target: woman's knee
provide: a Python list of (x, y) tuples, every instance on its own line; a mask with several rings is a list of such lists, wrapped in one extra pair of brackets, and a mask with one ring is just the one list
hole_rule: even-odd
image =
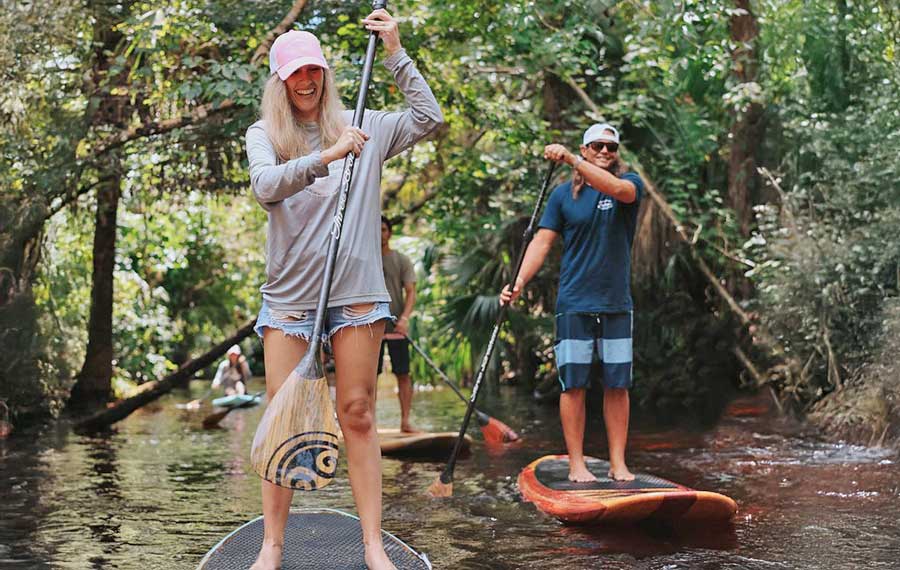
[(363, 396), (349, 399), (339, 404), (339, 417), (341, 428), (345, 431), (366, 432), (373, 428), (374, 424), (373, 401), (371, 397)]

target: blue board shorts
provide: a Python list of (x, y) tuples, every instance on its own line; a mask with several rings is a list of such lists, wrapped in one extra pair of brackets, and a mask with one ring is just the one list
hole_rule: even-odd
[[(316, 315), (315, 309), (288, 312), (272, 310), (264, 300), (254, 329), (258, 336), (262, 339), (264, 327), (270, 327), (281, 331), (288, 336), (298, 336), (309, 342), (312, 336)], [(323, 342), (327, 342), (329, 338), (343, 328), (350, 326), (354, 327), (374, 324), (379, 321), (392, 319), (389, 303), (385, 302), (376, 302), (371, 310), (362, 312), (354, 309), (349, 305), (328, 308), (324, 324)]]
[(630, 388), (632, 384), (632, 344), (633, 312), (623, 313), (562, 313), (556, 315), (556, 337), (554, 349), (560, 384), (563, 391), (578, 388), (590, 388), (592, 379), (592, 371), (599, 369), (603, 388)]

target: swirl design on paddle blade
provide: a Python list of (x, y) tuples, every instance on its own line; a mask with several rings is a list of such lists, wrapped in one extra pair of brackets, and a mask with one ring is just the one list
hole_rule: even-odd
[(293, 436), (282, 443), (269, 458), (265, 473), (265, 479), (279, 486), (302, 490), (313, 490), (326, 486), (334, 477), (337, 466), (338, 450), (338, 439), (336, 434), (322, 431), (312, 431)]

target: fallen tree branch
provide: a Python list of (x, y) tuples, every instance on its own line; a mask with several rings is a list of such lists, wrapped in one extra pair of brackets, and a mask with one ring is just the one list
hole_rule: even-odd
[(212, 364), (226, 353), (231, 346), (238, 343), (252, 333), (256, 322), (255, 318), (243, 326), (233, 335), (220, 343), (202, 355), (185, 363), (175, 372), (158, 381), (151, 382), (145, 385), (139, 394), (120, 401), (108, 408), (92, 415), (76, 423), (73, 429), (79, 433), (86, 433), (99, 431), (125, 418), (139, 408), (155, 400), (177, 387), (185, 384), (199, 371)]

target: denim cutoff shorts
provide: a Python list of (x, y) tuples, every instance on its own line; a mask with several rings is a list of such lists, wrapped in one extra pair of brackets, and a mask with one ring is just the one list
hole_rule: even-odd
[[(268, 327), (282, 331), (286, 336), (298, 336), (309, 342), (312, 336), (316, 315), (315, 309), (284, 312), (271, 309), (264, 300), (254, 329), (261, 339), (263, 335), (263, 328)], [(373, 310), (361, 312), (354, 309), (349, 305), (328, 308), (324, 323), (323, 342), (327, 342), (329, 338), (343, 328), (350, 326), (357, 326), (370, 325), (384, 319), (391, 320), (390, 305), (386, 302), (375, 302)]]

